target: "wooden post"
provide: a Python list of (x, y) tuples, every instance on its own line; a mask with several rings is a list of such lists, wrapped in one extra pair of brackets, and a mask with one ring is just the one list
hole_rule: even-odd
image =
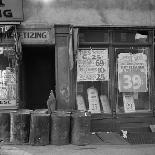
[(74, 106), (74, 103), (71, 102), (72, 94), (71, 75), (69, 59), (69, 46), (70, 30), (70, 26), (68, 25), (56, 25), (55, 28), (55, 42), (56, 48), (55, 52), (56, 52), (55, 56), (56, 68), (56, 90), (57, 110), (72, 110)]
[(29, 143), (32, 145), (48, 145), (49, 143), (49, 139), (50, 135), (49, 137), (50, 121), (50, 114), (39, 113), (35, 113), (35, 112), (31, 114), (31, 118), (30, 133), (30, 139)]

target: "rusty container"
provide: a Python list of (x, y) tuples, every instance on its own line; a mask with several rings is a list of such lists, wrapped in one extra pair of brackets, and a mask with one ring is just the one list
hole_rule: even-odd
[(8, 111), (0, 111), (0, 140), (4, 142), (10, 142), (10, 112)]
[(36, 145), (40, 146), (47, 145), (49, 144), (50, 132), (49, 133), (50, 129), (50, 114), (48, 114), (40, 112), (33, 112), (35, 113), (31, 113), (31, 119), (30, 130), (30, 134), (29, 143), (32, 145)]
[(66, 145), (70, 143), (70, 112), (60, 111), (56, 111), (51, 114), (51, 140), (50, 138), (51, 144), (56, 145)]
[(10, 115), (11, 119), (10, 132), (10, 142), (14, 144), (19, 144), (28, 143), (29, 141), (30, 125), (30, 115), (32, 111), (33, 110), (20, 109), (22, 110), (19, 110), (15, 112), (11, 112)]
[(89, 144), (90, 129), (91, 115), (89, 112), (82, 112), (78, 111), (71, 114), (71, 143), (75, 145), (85, 145)]

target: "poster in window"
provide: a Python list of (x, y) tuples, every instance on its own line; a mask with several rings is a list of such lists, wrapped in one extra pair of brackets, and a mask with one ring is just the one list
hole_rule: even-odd
[(14, 68), (6, 67), (6, 69), (2, 70), (0, 70), (0, 106), (16, 106), (16, 75), (15, 70)]
[(100, 49), (102, 50), (96, 49), (98, 50), (92, 49), (81, 49), (83, 50), (79, 50), (77, 56), (77, 81), (108, 81), (109, 79), (109, 72), (108, 49)]
[(146, 92), (148, 91), (147, 84), (147, 69), (148, 71), (147, 62), (147, 55), (142, 53), (133, 54), (131, 53), (120, 53), (118, 56), (118, 88), (120, 92)]

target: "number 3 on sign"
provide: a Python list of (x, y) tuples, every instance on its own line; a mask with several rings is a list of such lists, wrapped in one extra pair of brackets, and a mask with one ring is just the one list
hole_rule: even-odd
[(127, 75), (123, 75), (124, 83), (126, 85), (123, 86), (125, 90), (126, 89), (131, 89), (131, 88), (135, 89), (139, 89), (141, 87), (142, 81), (140, 76), (138, 75), (132, 75), (134, 76)]

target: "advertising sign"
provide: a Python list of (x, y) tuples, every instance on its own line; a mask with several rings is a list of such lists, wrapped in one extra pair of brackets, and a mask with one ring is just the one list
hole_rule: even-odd
[(108, 53), (108, 49), (94, 50), (96, 49), (83, 49), (78, 51), (77, 60), (77, 81), (108, 81), (109, 79), (109, 68)]
[(7, 21), (23, 21), (23, 13), (22, 0), (0, 0), (0, 21), (6, 22)]
[(0, 70), (0, 106), (16, 106), (16, 76), (15, 69), (9, 68), (11, 67), (6, 67), (6, 70)]
[(129, 53), (120, 53), (118, 56), (118, 87), (120, 92), (146, 92), (148, 91), (147, 84), (147, 55), (142, 53), (133, 54)]

